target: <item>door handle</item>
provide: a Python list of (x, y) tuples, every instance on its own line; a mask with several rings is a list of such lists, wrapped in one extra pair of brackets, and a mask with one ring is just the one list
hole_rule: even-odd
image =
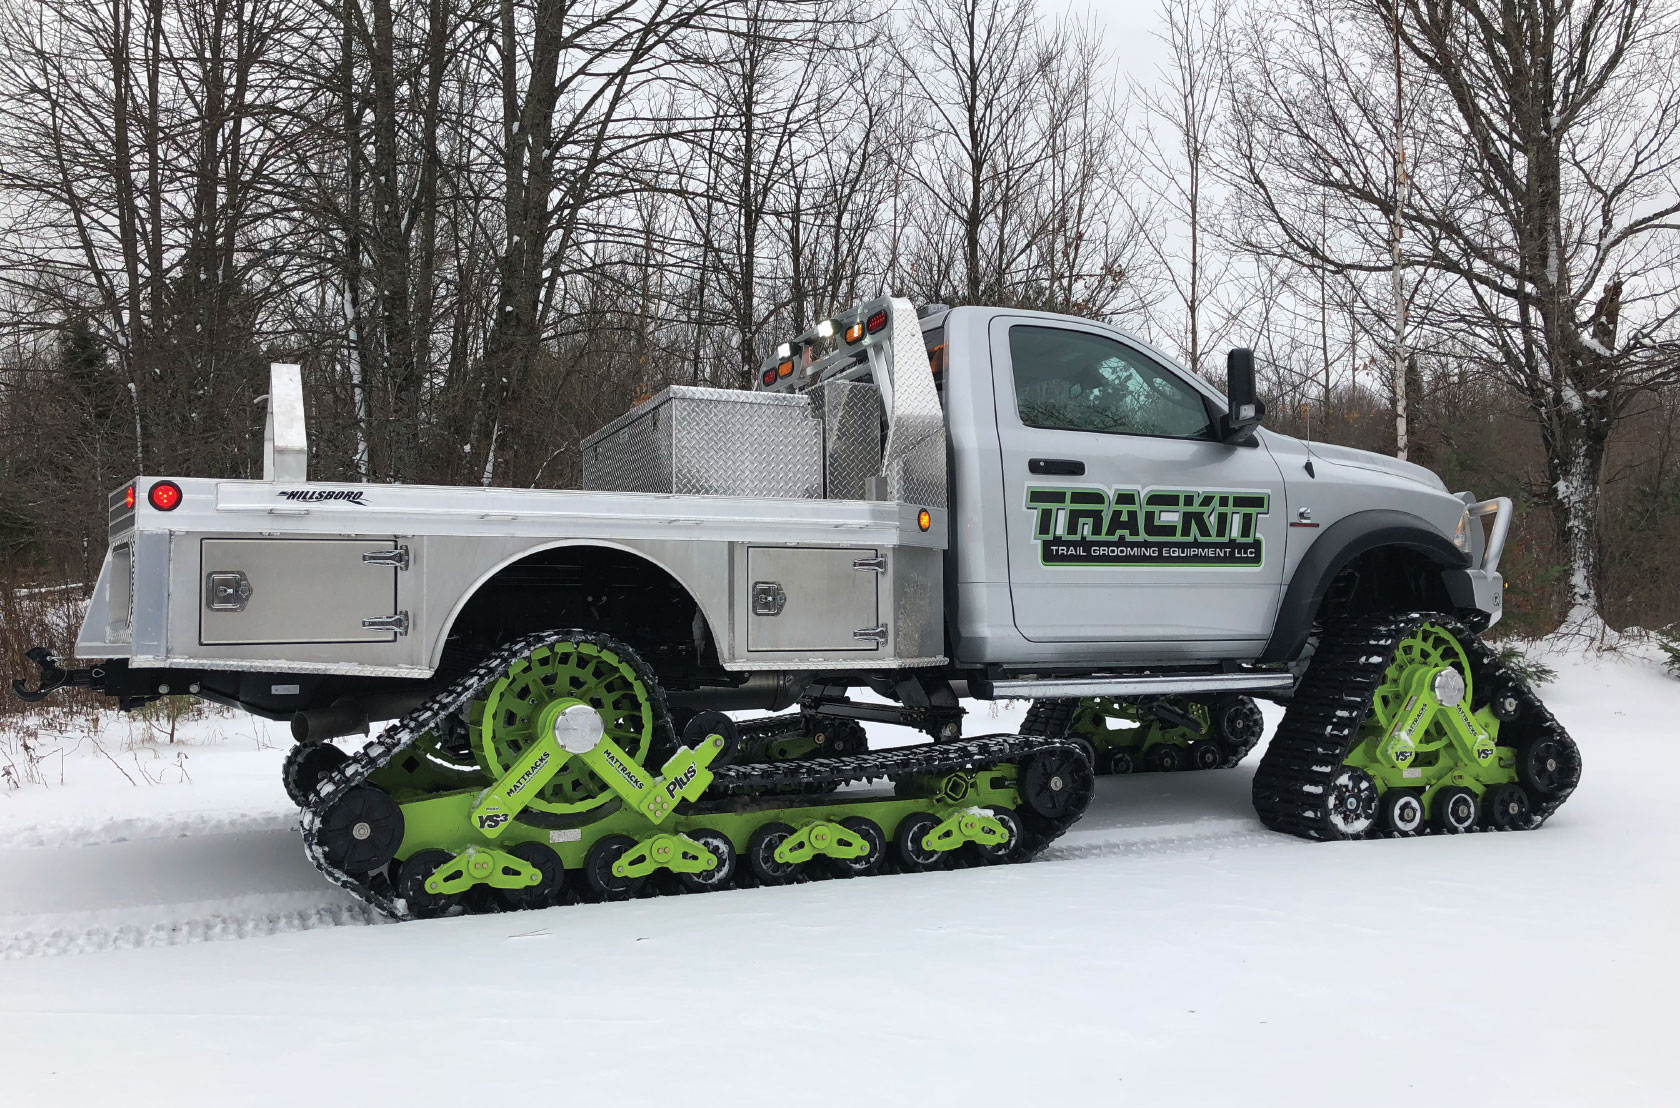
[(1081, 461), (1069, 459), (1041, 458), (1029, 459), (1029, 472), (1036, 475), (1073, 476), (1083, 476), (1085, 472), (1085, 464)]

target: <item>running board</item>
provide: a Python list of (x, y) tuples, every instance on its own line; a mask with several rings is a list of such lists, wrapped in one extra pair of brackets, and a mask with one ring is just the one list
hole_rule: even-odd
[[(1145, 677), (1008, 679), (990, 681), (990, 699), (1079, 698), (1100, 696), (1125, 698), (1203, 693), (1288, 692), (1294, 688), (1295, 677), (1288, 673), (1257, 673), (1193, 674)], [(980, 682), (972, 682), (978, 696)]]

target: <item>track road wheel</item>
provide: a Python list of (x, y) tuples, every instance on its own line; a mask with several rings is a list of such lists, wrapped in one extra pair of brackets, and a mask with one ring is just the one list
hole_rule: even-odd
[(798, 879), (800, 867), (797, 863), (776, 861), (774, 853), (795, 831), (791, 826), (778, 822), (763, 825), (750, 838), (746, 853), (748, 870), (756, 881), (764, 885), (779, 885), (792, 883)]
[(303, 807), (309, 804), (321, 779), (347, 761), (349, 756), (337, 746), (327, 742), (296, 744), (288, 754), (282, 767), (282, 781), (287, 794), (297, 806)]
[(1008, 841), (998, 845), (974, 844), (974, 849), (979, 860), (984, 864), (997, 864), (1011, 862), (1020, 856), (1024, 848), (1022, 824), (1015, 813), (1005, 808), (992, 808), (990, 813), (1008, 832)]
[(1188, 760), (1183, 749), (1171, 743), (1163, 742), (1151, 748), (1145, 756), (1146, 765), (1151, 770), (1158, 772), (1175, 772), (1186, 768)]
[(1192, 744), (1189, 750), (1189, 759), (1192, 766), (1199, 770), (1210, 770), (1220, 768), (1225, 760), (1225, 754), (1217, 743), (1211, 740), (1201, 740)]
[(636, 841), (626, 835), (610, 835), (597, 842), (586, 855), (584, 869), (586, 881), (591, 891), (603, 901), (628, 900), (639, 894), (646, 883), (646, 877), (624, 878), (612, 873), (612, 864), (636, 845)]
[(727, 887), (733, 882), (738, 863), (736, 851), (728, 837), (721, 832), (710, 828), (699, 828), (685, 832), (686, 836), (707, 849), (717, 858), (718, 864), (714, 869), (698, 873), (680, 873), (676, 875), (678, 883), (684, 890), (692, 892), (705, 892)]
[(537, 869), (542, 879), (538, 885), (517, 889), (492, 889), (493, 897), (501, 906), (516, 910), (549, 907), (559, 903), (564, 883), (564, 866), (558, 854), (543, 842), (529, 841), (509, 847), (507, 852)]
[(1543, 736), (1523, 744), (1517, 748), (1516, 768), (1521, 784), (1536, 797), (1547, 799), (1574, 785), (1579, 780), (1580, 764), (1579, 752), (1572, 739), (1562, 734), (1553, 736)]
[(369, 873), (389, 864), (401, 845), (404, 833), (404, 820), (401, 810), (386, 792), (370, 786), (357, 786), (337, 795), (321, 817), (318, 832), (318, 841), (331, 866), (349, 873)]
[(1433, 800), (1434, 813), (1432, 822), (1436, 831), (1447, 834), (1459, 834), (1473, 831), (1476, 826), (1478, 807), (1477, 795), (1470, 789), (1461, 787), (1448, 787), (1437, 792)]
[(1105, 770), (1108, 774), (1117, 775), (1133, 774), (1137, 768), (1136, 758), (1132, 750), (1124, 748), (1116, 748), (1108, 752), (1105, 758)]
[(447, 851), (431, 849), (417, 852), (398, 866), (396, 881), (396, 896), (406, 902), (409, 914), (417, 918), (433, 918), (443, 915), (455, 902), (449, 895), (429, 893), (424, 887), (425, 881), (441, 867), (450, 862), (453, 856)]
[(1394, 788), (1383, 795), (1379, 807), (1379, 825), (1381, 829), (1398, 836), (1410, 836), (1418, 834), (1425, 824), (1425, 810), (1420, 791), (1412, 789)]
[(1379, 802), (1379, 791), (1375, 781), (1363, 770), (1353, 767), (1343, 767), (1332, 780), (1325, 796), (1325, 824), (1333, 838), (1353, 839), (1365, 836), (1376, 824)]
[(1508, 783), (1490, 791), (1484, 798), (1484, 807), (1487, 826), (1499, 831), (1526, 830), (1532, 825), (1532, 814), (1530, 801), (1522, 787), (1516, 784)]
[(928, 813), (914, 813), (901, 820), (894, 842), (894, 852), (902, 868), (907, 872), (924, 872), (942, 867), (946, 859), (943, 852), (930, 849), (924, 845), (924, 839), (940, 822), (936, 817)]
[(847, 859), (829, 858), (830, 870), (837, 877), (867, 876), (878, 872), (886, 855), (886, 842), (884, 833), (877, 822), (864, 817), (848, 817), (840, 821), (841, 825), (864, 840), (869, 845), (869, 853), (857, 858)]

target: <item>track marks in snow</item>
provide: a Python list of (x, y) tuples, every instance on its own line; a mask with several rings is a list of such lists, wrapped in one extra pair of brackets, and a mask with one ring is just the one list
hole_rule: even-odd
[(12, 828), (0, 827), (0, 850), (55, 848), (98, 847), (136, 841), (233, 834), (244, 832), (273, 832), (296, 828), (298, 821), (296, 809), (276, 811), (185, 813), (178, 815), (83, 819), (43, 822)]
[(275, 898), (260, 896), (219, 903), (159, 906), (138, 914), (157, 918), (93, 923), (98, 913), (78, 914), (57, 920), (56, 924), (0, 936), (0, 960), (177, 945), (188, 943), (254, 938), (326, 927), (380, 923), (377, 913), (359, 903), (306, 904), (278, 910), (242, 905), (242, 901), (268, 901)]

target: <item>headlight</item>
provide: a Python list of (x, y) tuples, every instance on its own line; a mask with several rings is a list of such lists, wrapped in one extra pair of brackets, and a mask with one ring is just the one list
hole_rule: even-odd
[(1471, 550), (1470, 514), (1467, 508), (1461, 515), (1453, 542), (1457, 548), (1467, 553)]

